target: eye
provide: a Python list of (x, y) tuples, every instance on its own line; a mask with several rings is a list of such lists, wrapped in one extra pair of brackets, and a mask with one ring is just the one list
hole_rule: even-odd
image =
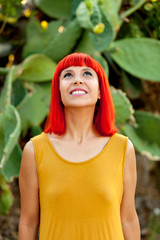
[(85, 76), (92, 76), (92, 73), (88, 71), (86, 71), (82, 74)]
[(71, 73), (66, 73), (64, 76), (64, 78), (67, 78), (73, 76)]

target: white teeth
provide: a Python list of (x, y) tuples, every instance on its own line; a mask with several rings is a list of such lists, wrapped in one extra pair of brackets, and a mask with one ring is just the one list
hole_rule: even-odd
[(71, 93), (72, 95), (76, 94), (87, 93), (85, 91), (77, 90), (79, 91), (75, 91)]

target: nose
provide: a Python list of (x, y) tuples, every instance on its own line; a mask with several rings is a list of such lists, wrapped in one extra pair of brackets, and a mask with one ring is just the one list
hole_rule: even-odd
[(73, 84), (77, 85), (75, 84), (83, 84), (83, 81), (79, 79), (80, 80), (76, 79), (75, 79), (73, 83)]

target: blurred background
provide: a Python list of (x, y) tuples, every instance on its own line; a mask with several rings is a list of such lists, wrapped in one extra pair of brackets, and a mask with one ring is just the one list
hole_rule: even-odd
[(16, 240), (18, 236), (18, 226), (20, 211), (20, 200), (18, 184), (18, 177), (23, 147), (30, 138), (42, 132), (49, 109), (51, 82), (57, 63), (69, 53), (78, 52), (84, 52), (89, 54), (99, 62), (105, 70), (110, 82), (110, 87), (116, 111), (116, 125), (120, 133), (129, 137), (135, 146), (137, 161), (137, 170), (138, 176), (135, 203), (141, 226), (141, 239), (146, 240), (160, 240), (160, 40), (160, 0), (154, 0), (83, 0), (8, 0), (0, 0), (0, 240)]

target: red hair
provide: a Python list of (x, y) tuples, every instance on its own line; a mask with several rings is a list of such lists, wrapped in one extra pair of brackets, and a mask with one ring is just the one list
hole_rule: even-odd
[(53, 78), (51, 88), (51, 96), (50, 111), (47, 120), (45, 124), (44, 131), (45, 133), (52, 132), (56, 134), (61, 135), (65, 133), (66, 129), (64, 110), (64, 106), (61, 100), (59, 88), (59, 77), (61, 72), (65, 69), (71, 66), (82, 66), (86, 65), (88, 67), (92, 68), (97, 74), (99, 79), (99, 83), (101, 99), (98, 99), (95, 109), (94, 118), (93, 122), (97, 131), (104, 136), (111, 136), (115, 133), (118, 132), (115, 126), (115, 111), (111, 94), (110, 92), (108, 79), (103, 69), (99, 63), (88, 55), (83, 53), (73, 53), (68, 55), (59, 62), (56, 68)]

